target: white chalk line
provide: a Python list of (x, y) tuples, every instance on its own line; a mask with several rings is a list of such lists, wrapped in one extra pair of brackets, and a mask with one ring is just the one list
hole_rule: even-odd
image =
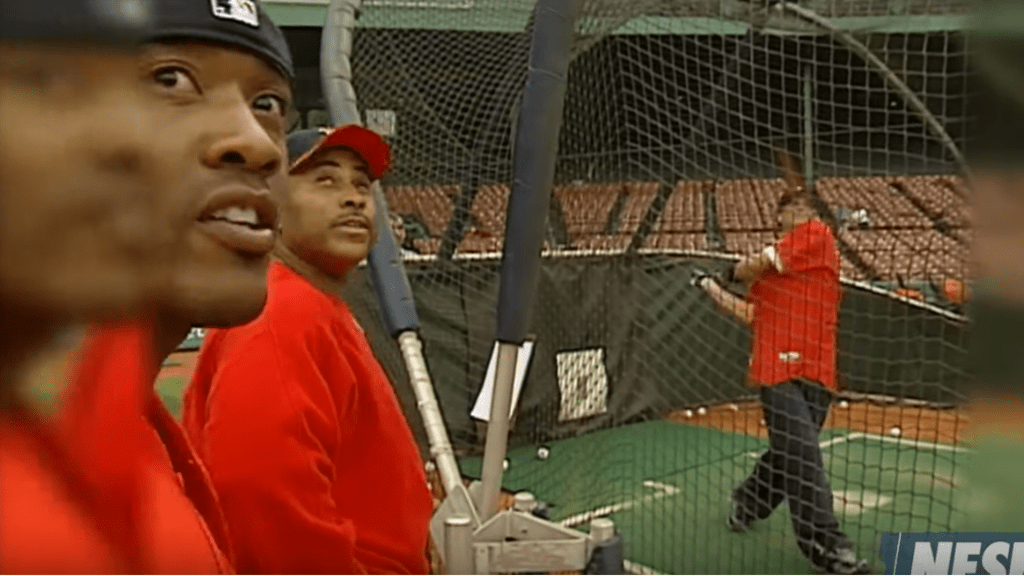
[(593, 510), (575, 515), (560, 521), (559, 524), (565, 527), (573, 527), (587, 522), (593, 519), (605, 516), (651, 502), (680, 493), (681, 489), (675, 486), (651, 480), (643, 481), (643, 486), (657, 490), (657, 492), (636, 499), (600, 507)]
[[(819, 443), (820, 448), (826, 448), (836, 444), (848, 442), (858, 439), (865, 439), (898, 444), (918, 449), (948, 451), (962, 453), (971, 452), (968, 448), (947, 444), (918, 440), (906, 439), (901, 437), (880, 435), (876, 434), (861, 432), (854, 432), (841, 436)], [(759, 458), (763, 452), (748, 452), (744, 454), (749, 457)]]
[(627, 573), (636, 575), (655, 576), (661, 576), (665, 574), (647, 566), (626, 560), (624, 560), (623, 565)]
[[(846, 442), (864, 435), (861, 433), (851, 433), (846, 435), (833, 438), (819, 443), (819, 448), (826, 448), (839, 443)], [(744, 454), (746, 456), (754, 458), (759, 458), (763, 452), (758, 452), (748, 452)]]

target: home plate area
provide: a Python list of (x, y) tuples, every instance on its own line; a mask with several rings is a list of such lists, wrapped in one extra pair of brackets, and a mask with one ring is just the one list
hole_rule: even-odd
[(865, 510), (884, 506), (892, 502), (893, 498), (881, 495), (868, 491), (860, 491), (838, 490), (833, 492), (833, 507), (836, 512), (846, 515), (854, 515), (863, 513)]
[[(746, 573), (754, 569), (765, 574), (806, 573), (810, 566), (796, 547), (788, 507), (783, 504), (772, 516), (742, 535), (730, 532), (725, 524), (730, 493), (752, 470), (755, 458), (768, 447), (768, 438), (660, 420), (622, 426), (543, 443), (546, 458), (538, 458), (538, 445), (515, 446), (508, 452), (509, 463), (502, 484), (511, 493), (526, 489), (549, 506), (552, 521), (584, 531), (594, 517), (610, 517), (623, 537), (626, 557), (635, 573)], [(953, 502), (959, 446), (845, 429), (824, 430), (820, 442), (834, 498), (834, 506), (841, 525), (865, 556), (877, 561), (876, 569), (885, 569), (874, 553), (881, 532), (935, 531), (956, 515)], [(479, 478), (480, 456), (467, 456), (460, 460), (461, 471), (471, 478)]]

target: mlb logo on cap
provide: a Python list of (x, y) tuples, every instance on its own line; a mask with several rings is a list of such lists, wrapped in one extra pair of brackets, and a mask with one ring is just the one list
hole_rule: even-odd
[(259, 26), (258, 12), (255, 0), (210, 0), (213, 14), (216, 18), (234, 20), (258, 28)]

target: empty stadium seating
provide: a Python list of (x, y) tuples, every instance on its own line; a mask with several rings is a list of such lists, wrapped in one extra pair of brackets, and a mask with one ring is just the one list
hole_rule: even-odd
[[(965, 246), (946, 236), (931, 230), (897, 230), (875, 231), (842, 231), (840, 237), (884, 280), (906, 279), (939, 281), (948, 277), (965, 278), (968, 251)], [(862, 279), (862, 274), (856, 275)]]
[(459, 191), (459, 186), (397, 186), (384, 189), (390, 212), (402, 215), (414, 214), (418, 216), (427, 226), (432, 237), (441, 237), (452, 215), (453, 209), (452, 199)]
[(655, 182), (647, 183), (628, 183), (624, 185), (624, 191), (626, 198), (620, 218), (617, 233), (631, 236), (636, 232), (643, 220), (651, 203), (657, 194), (659, 184)]
[(733, 231), (731, 232), (722, 232), (726, 243), (727, 252), (747, 254), (761, 250), (776, 240), (776, 232), (768, 231)]
[[(965, 181), (952, 175), (902, 177), (818, 178), (815, 190), (832, 210), (849, 215), (861, 208), (868, 216), (867, 226), (840, 226), (839, 238), (883, 280), (937, 280), (969, 277), (970, 216)], [(787, 185), (781, 180), (744, 179), (720, 182), (684, 180), (676, 184), (644, 245), (648, 248), (671, 250), (708, 250), (705, 196), (715, 194), (717, 224), (729, 252), (750, 253), (775, 240), (775, 204)], [(551, 201), (559, 203), (572, 249), (620, 251), (628, 247), (659, 191), (659, 182), (575, 183), (556, 187)], [(414, 240), (415, 249), (424, 254), (436, 254), (453, 211), (453, 198), (459, 193), (459, 186), (399, 186), (385, 189), (391, 212), (418, 216), (429, 229), (431, 238)], [(494, 184), (481, 186), (472, 207), (472, 224), (457, 251), (464, 253), (498, 252), (502, 249), (509, 192), (507, 185)], [(842, 259), (842, 275), (852, 279), (866, 279), (865, 273), (846, 257)]]
[[(656, 181), (647, 183), (620, 183), (607, 185), (616, 189), (616, 200), (619, 194), (623, 195), (623, 203), (618, 219), (612, 223), (612, 234), (599, 233), (579, 237), (573, 241), (573, 247), (584, 250), (611, 250), (620, 251), (626, 249), (643, 221), (652, 201), (657, 195), (659, 185)], [(608, 200), (601, 200), (601, 209)], [(614, 205), (614, 201), (608, 207), (609, 211)], [(566, 207), (563, 203), (563, 215), (566, 211)], [(566, 213), (567, 223), (569, 217)]]
[(667, 200), (660, 218), (652, 230), (654, 234), (692, 233), (703, 232), (706, 226), (705, 221), (704, 190), (713, 186), (711, 182), (680, 181), (675, 187), (672, 193)]
[(570, 243), (575, 246), (580, 240), (604, 235), (610, 213), (623, 189), (623, 184), (576, 184), (556, 187), (553, 200), (560, 203), (565, 224)]
[(892, 179), (879, 177), (865, 178), (822, 178), (816, 182), (815, 189), (822, 199), (834, 210), (841, 207), (850, 210), (866, 209), (871, 222), (870, 227), (875, 229), (896, 228), (908, 228), (927, 229), (932, 227), (932, 221), (914, 205), (898, 188), (891, 186)]
[(422, 255), (426, 255), (435, 254), (439, 251), (441, 240), (437, 238), (430, 238), (428, 239), (419, 239), (413, 241), (413, 245), (417, 252)]
[(706, 250), (706, 235), (702, 232), (683, 232), (679, 233), (662, 233), (651, 236), (648, 240), (647, 247), (659, 249), (674, 250)]
[(755, 180), (746, 179), (721, 182), (714, 189), (719, 227), (723, 232), (732, 231), (770, 231), (776, 228), (775, 209), (777, 201), (787, 187), (783, 180)]

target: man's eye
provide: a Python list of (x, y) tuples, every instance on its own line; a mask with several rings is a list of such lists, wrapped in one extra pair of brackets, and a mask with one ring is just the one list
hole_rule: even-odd
[(178, 68), (169, 67), (159, 69), (153, 72), (152, 77), (153, 82), (166, 90), (178, 92), (184, 91), (195, 92), (199, 92), (196, 84), (185, 70)]
[(254, 108), (274, 114), (283, 117), (286, 115), (286, 110), (287, 106), (284, 100), (278, 96), (270, 95), (263, 95), (255, 99), (253, 103)]

